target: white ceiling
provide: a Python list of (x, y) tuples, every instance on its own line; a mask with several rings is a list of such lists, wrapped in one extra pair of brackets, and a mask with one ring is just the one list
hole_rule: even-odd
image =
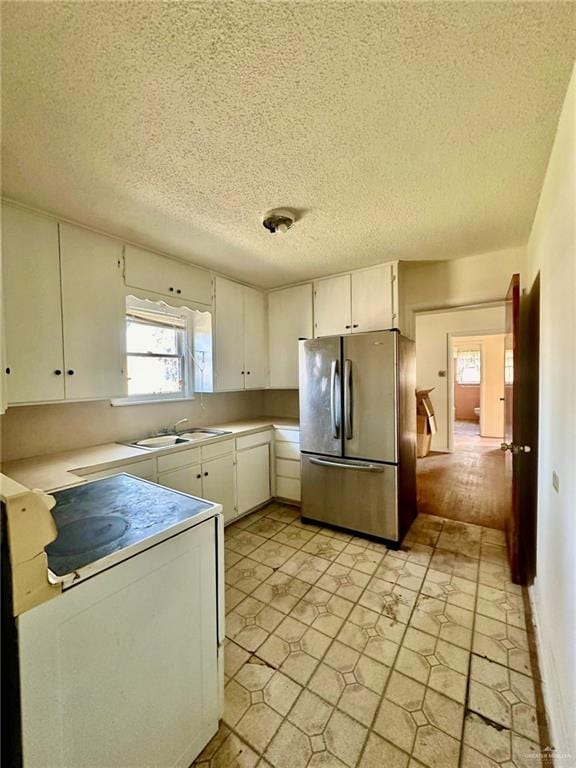
[[(572, 2), (288, 2), (3, 2), (3, 195), (263, 286), (271, 286), (390, 259), (445, 259), (522, 244), (527, 240), (576, 50), (576, 5)], [(261, 225), (263, 213), (275, 206), (293, 206), (300, 218), (286, 235), (270, 236)]]

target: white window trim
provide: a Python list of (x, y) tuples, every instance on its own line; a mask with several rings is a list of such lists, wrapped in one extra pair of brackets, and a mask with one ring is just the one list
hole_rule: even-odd
[[(195, 401), (194, 390), (194, 379), (193, 362), (191, 353), (193, 342), (193, 320), (191, 314), (186, 317), (185, 333), (184, 366), (184, 390), (178, 394), (168, 393), (164, 395), (160, 393), (130, 395), (120, 398), (115, 398), (110, 401), (112, 406), (121, 406), (142, 405), (156, 403)], [(132, 307), (152, 311), (158, 314), (164, 314), (168, 316), (182, 316), (182, 312), (164, 302), (138, 298), (130, 294), (126, 297)], [(188, 309), (181, 306), (180, 310)], [(125, 356), (128, 357), (128, 351)]]

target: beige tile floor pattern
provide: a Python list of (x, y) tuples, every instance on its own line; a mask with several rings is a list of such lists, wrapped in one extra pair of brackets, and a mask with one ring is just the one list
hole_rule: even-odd
[(522, 590), (510, 581), (503, 532), (420, 514), (399, 551), (367, 539), (301, 522), (296, 509), (275, 502), (227, 527), (225, 544), (227, 633), (225, 652), (225, 712), (219, 732), (194, 763), (195, 768), (536, 768), (541, 765), (537, 708)]

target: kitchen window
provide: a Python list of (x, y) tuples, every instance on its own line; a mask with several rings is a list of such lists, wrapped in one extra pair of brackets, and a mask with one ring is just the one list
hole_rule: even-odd
[(456, 382), (461, 385), (479, 385), (481, 382), (481, 351), (478, 349), (474, 350), (458, 350), (456, 354)]
[(162, 304), (136, 299), (130, 296), (127, 300), (126, 325), (127, 372), (128, 399), (133, 401), (187, 398), (192, 395), (192, 383), (190, 360), (190, 319), (186, 310), (172, 308)]

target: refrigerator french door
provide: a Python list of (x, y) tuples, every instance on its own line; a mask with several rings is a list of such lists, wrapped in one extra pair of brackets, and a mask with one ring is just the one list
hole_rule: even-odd
[(302, 485), (302, 517), (397, 542), (415, 515), (415, 373), (413, 343), (394, 330), (339, 337), (331, 337), (300, 342), (300, 398)]

